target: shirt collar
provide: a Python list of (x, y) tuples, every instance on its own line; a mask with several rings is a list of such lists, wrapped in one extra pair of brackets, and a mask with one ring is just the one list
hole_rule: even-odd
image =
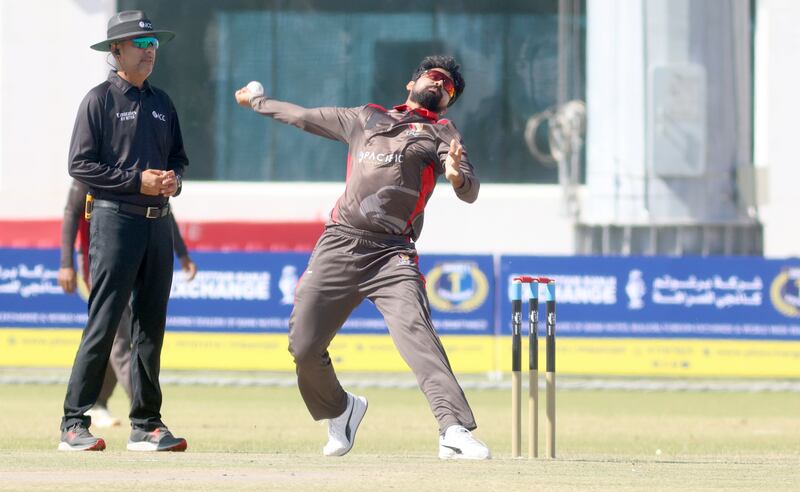
[[(438, 121), (439, 117), (438, 113), (436, 113), (420, 107), (413, 109), (413, 111), (429, 120), (434, 121)], [(405, 103), (394, 107), (395, 111), (403, 112), (412, 111), (412, 108), (408, 107)]]
[[(119, 88), (122, 93), (126, 93), (132, 89), (138, 89), (128, 81), (119, 76), (116, 70), (109, 71), (108, 81), (110, 82), (118, 88)], [(145, 80), (142, 87), (141, 91), (143, 92), (147, 91), (151, 93), (153, 92), (152, 87), (148, 80)]]

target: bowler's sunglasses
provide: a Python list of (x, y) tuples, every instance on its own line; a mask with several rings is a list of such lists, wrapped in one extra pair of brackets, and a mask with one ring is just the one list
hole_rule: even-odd
[(153, 37), (141, 37), (139, 38), (135, 38), (130, 40), (133, 45), (137, 48), (142, 49), (146, 49), (152, 45), (155, 49), (159, 49), (159, 42), (157, 38)]
[(453, 80), (449, 77), (443, 73), (437, 70), (431, 69), (431, 70), (424, 71), (422, 75), (434, 81), (441, 81), (444, 89), (449, 95), (451, 99), (455, 96), (455, 88)]

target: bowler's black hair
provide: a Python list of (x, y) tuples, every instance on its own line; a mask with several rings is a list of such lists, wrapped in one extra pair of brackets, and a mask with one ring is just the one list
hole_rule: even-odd
[(412, 76), (412, 80), (416, 81), (422, 74), (428, 70), (435, 68), (439, 68), (447, 71), (451, 74), (455, 87), (455, 96), (449, 101), (448, 106), (450, 106), (459, 98), (465, 87), (465, 82), (460, 72), (460, 66), (453, 57), (442, 55), (433, 55), (424, 58), (416, 69)]

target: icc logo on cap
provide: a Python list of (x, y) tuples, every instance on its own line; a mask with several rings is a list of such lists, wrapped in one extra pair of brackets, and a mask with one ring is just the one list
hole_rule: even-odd
[(471, 312), (482, 306), (487, 299), (489, 288), (488, 279), (475, 262), (444, 262), (437, 265), (428, 272), (426, 288), (431, 305), (437, 310), (447, 312)]

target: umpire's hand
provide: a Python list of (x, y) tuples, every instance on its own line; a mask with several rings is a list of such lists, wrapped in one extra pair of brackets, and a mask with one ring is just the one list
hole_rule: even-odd
[(141, 179), (140, 192), (145, 195), (152, 196), (172, 196), (176, 193), (178, 188), (176, 175), (173, 170), (167, 171), (148, 169), (141, 173)]
[(195, 278), (197, 271), (197, 267), (195, 263), (191, 259), (188, 255), (179, 258), (180, 264), (181, 262), (181, 267), (185, 274), (185, 278), (187, 282), (191, 282)]
[(160, 195), (163, 187), (163, 177), (164, 171), (152, 169), (148, 169), (141, 172), (141, 179), (140, 192), (145, 195), (154, 196)]

